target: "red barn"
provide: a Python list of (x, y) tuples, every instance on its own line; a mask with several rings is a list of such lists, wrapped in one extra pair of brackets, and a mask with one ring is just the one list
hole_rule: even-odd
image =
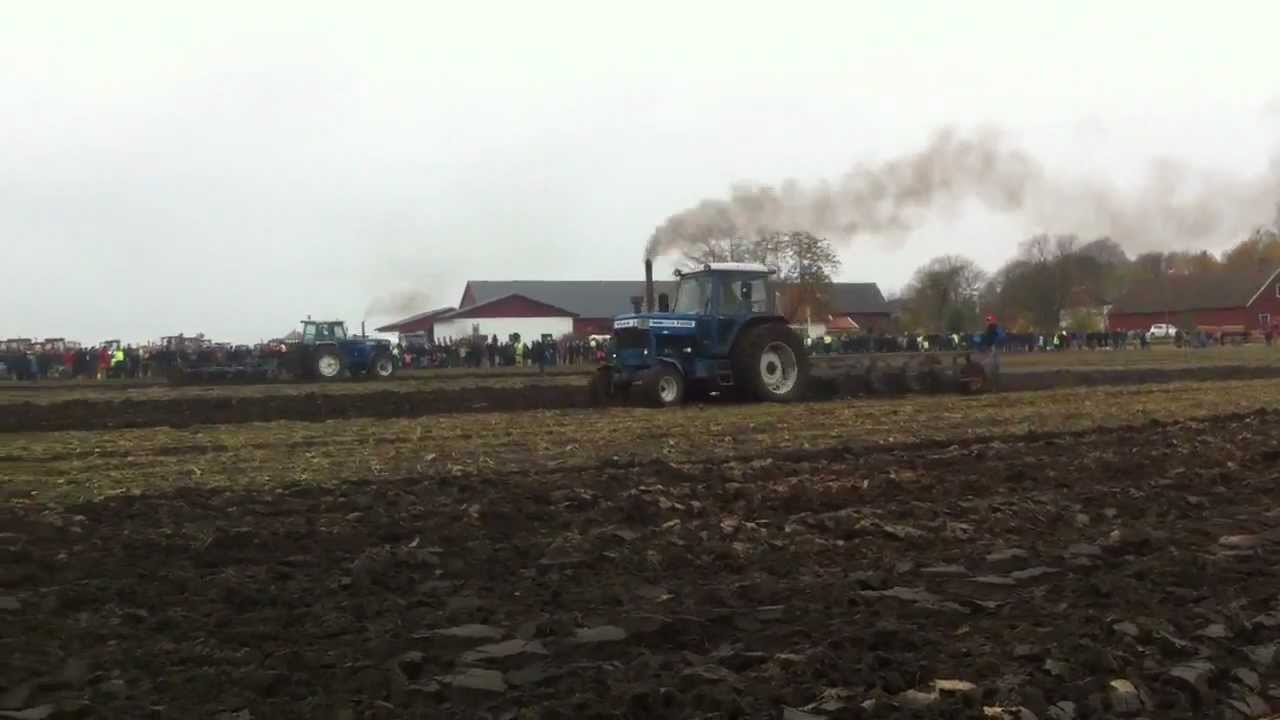
[(434, 342), (434, 328), (437, 321), (443, 316), (454, 311), (454, 307), (445, 307), (419, 313), (376, 328), (375, 332), (394, 332), (403, 335), (415, 335), (420, 334), (426, 337), (429, 341)]
[(1164, 276), (1134, 283), (1125, 294), (1112, 305), (1108, 314), (1109, 329), (1123, 331), (1150, 329), (1153, 324), (1166, 323), (1185, 329), (1196, 327), (1242, 326), (1246, 331), (1257, 331), (1280, 321), (1280, 267), (1261, 267), (1246, 271), (1223, 270), (1209, 273)]

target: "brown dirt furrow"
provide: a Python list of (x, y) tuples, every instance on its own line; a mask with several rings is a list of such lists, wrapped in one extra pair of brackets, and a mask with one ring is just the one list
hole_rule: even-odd
[(0, 507), (0, 601), (6, 626), (22, 631), (0, 635), (0, 695), (104, 717), (307, 717), (594, 718), (1028, 717), (1220, 718), (1266, 714), (1280, 697), (1280, 517), (1272, 507), (1280, 464), (1280, 414), (1259, 412), (1110, 431), (782, 452), (735, 460), (617, 463), (487, 474), (444, 473), (246, 494), (203, 489), (113, 498), (66, 508)]
[[(589, 407), (586, 385), (530, 384), (510, 387), (480, 386), (470, 388), (328, 394), (313, 393), (235, 396), (190, 396), (116, 400), (83, 399), (38, 403), (9, 403), (0, 415), (0, 433), (37, 432), (231, 424), (288, 420), (315, 422), (356, 418), (410, 418), (443, 414), (568, 409)], [(1063, 387), (1103, 386), (1192, 381), (1206, 382), (1280, 377), (1280, 366), (1249, 366), (1237, 365), (1172, 368), (1045, 370), (1014, 369), (1003, 373), (994, 389), (1005, 392), (1050, 390)], [(814, 382), (813, 399), (831, 399), (866, 393), (865, 382), (823, 376)]]

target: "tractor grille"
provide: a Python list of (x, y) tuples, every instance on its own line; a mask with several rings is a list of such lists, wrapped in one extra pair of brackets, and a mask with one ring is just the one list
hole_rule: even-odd
[(649, 334), (648, 330), (636, 328), (625, 328), (617, 331), (617, 349), (622, 350), (647, 348), (649, 343)]
[(686, 335), (673, 336), (659, 335), (656, 339), (656, 351), (659, 356), (666, 356), (676, 358), (680, 358), (685, 356), (692, 351), (694, 344), (694, 338)]

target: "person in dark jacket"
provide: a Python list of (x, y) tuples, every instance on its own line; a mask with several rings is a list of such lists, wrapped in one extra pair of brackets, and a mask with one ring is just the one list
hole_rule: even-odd
[(986, 326), (982, 338), (982, 346), (990, 355), (992, 371), (993, 375), (998, 374), (999, 370), (999, 365), (997, 347), (1003, 334), (994, 315), (988, 315), (986, 318)]

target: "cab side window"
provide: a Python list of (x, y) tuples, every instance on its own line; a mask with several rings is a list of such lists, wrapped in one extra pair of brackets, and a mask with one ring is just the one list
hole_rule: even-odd
[(727, 277), (722, 283), (720, 303), (720, 314), (725, 315), (729, 315), (738, 314), (741, 310), (743, 304), (739, 296), (739, 289), (740, 283)]

